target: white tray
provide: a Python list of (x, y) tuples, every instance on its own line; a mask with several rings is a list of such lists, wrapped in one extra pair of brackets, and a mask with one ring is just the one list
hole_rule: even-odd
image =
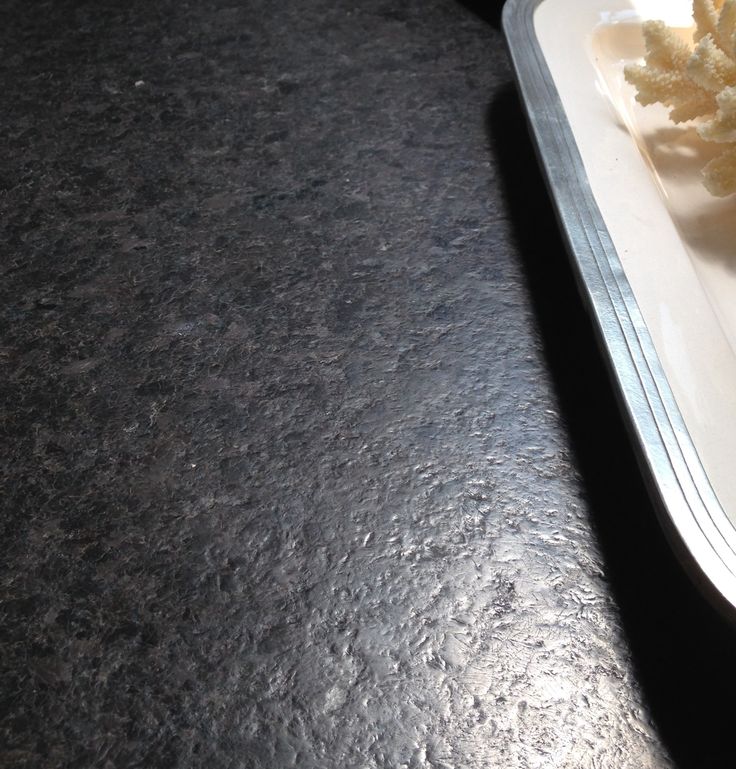
[[(643, 56), (642, 18), (660, 18), (673, 27), (691, 23), (690, 3), (675, 0), (508, 0), (504, 8), (504, 28), (524, 105), (581, 288), (612, 371), (622, 409), (663, 524), (678, 555), (711, 600), (732, 619), (736, 619), (736, 477), (731, 469), (736, 457), (736, 196), (721, 201), (710, 196), (701, 185), (700, 170), (712, 155), (691, 126), (675, 127), (660, 106), (643, 108), (634, 101), (635, 90), (623, 80), (623, 66)], [(605, 435), (601, 435), (601, 451), (605, 451)]]

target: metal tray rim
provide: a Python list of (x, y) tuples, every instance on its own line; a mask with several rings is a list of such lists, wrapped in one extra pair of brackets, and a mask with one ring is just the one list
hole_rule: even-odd
[(632, 290), (592, 192), (574, 136), (534, 30), (534, 13), (543, 0), (507, 0), (503, 10), (503, 27), (517, 83), (539, 159), (582, 294), (612, 378), (619, 404), (662, 526), (676, 554), (705, 595), (729, 620), (736, 623), (736, 529), (723, 509), (707, 477), (680, 412)]

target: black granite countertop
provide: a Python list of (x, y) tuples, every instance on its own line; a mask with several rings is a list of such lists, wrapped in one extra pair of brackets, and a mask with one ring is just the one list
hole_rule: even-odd
[(0, 375), (2, 538), (0, 565), (0, 765), (5, 769), (205, 767), (211, 769), (469, 769), (719, 767), (733, 765), (730, 715), (719, 702), (736, 684), (734, 637), (693, 590), (667, 549), (640, 480), (538, 173), (498, 26), (499, 2), (469, 7), (450, 0), (283, 0), (23, 3), (9, 0), (0, 9), (2, 88)]

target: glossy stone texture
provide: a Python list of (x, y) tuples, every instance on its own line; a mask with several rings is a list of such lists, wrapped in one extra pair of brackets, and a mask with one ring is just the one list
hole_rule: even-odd
[(163, 2), (3, 3), (1, 198), (4, 233), (0, 288), (2, 551), (0, 566), (0, 763), (5, 769), (207, 767), (211, 769), (442, 769), (724, 766), (729, 762), (728, 723), (714, 697), (733, 690), (732, 636), (709, 612), (674, 563), (654, 521), (572, 282), (514, 92), (493, 4), (472, 10), (451, 1), (324, 0)]

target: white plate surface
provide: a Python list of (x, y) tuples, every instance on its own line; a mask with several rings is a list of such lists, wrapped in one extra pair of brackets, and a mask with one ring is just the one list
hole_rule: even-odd
[[(623, 80), (623, 66), (644, 55), (640, 19), (632, 2), (582, 2), (574, 0), (544, 0), (535, 13), (535, 29), (566, 112), (595, 197), (651, 335), (679, 407), (712, 486), (731, 520), (736, 522), (736, 479), (733, 468), (736, 446), (736, 198), (714, 199), (702, 186), (700, 171), (713, 153), (712, 147), (698, 138), (693, 125), (676, 126), (668, 120), (666, 108), (656, 105), (644, 108), (635, 101), (635, 89)], [(642, 10), (672, 26), (689, 18), (689, 5), (671, 1), (646, 4)], [(574, 19), (561, 35), (559, 18)]]
[(657, 18), (691, 36), (691, 5), (684, 0), (509, 0), (504, 12), (504, 24), (521, 91), (546, 174), (587, 302), (598, 328), (641, 459), (664, 512), (663, 521), (681, 557), (714, 601), (736, 619), (736, 478), (731, 470), (736, 453), (736, 197), (715, 199), (702, 187), (701, 170), (715, 150), (698, 138), (693, 125), (674, 126), (662, 106), (641, 107), (623, 76), (624, 65), (643, 57), (642, 18)]

